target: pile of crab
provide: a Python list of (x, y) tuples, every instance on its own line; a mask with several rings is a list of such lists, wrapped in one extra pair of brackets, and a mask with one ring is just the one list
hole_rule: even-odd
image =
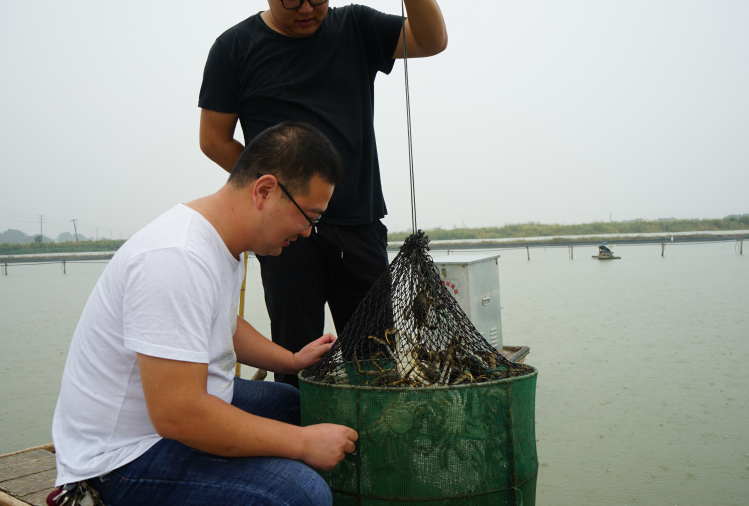
[(434, 349), (427, 343), (422, 343), (408, 332), (402, 332), (396, 328), (385, 329), (382, 338), (374, 335), (367, 336), (376, 346), (377, 351), (367, 358), (360, 358), (355, 349), (352, 362), (340, 361), (337, 366), (327, 368), (319, 373), (317, 380), (324, 383), (380, 387), (423, 387), (456, 385), (497, 380), (527, 374), (527, 367), (511, 363), (497, 350), (472, 352), (461, 345), (461, 337), (453, 338), (445, 349)]
[(500, 351), (493, 348), (476, 329), (442, 281), (440, 272), (427, 252), (428, 238), (420, 231), (408, 238), (386, 273), (381, 276), (362, 302), (344, 329), (340, 338), (320, 361), (303, 374), (305, 378), (324, 383), (379, 387), (426, 387), (459, 385), (498, 380), (528, 374), (533, 370), (526, 366), (508, 361)]

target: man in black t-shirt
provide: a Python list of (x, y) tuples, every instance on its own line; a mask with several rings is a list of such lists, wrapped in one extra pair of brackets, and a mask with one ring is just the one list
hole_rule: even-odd
[[(374, 82), (377, 72), (390, 73), (395, 58), (403, 58), (403, 32), (409, 58), (435, 55), (447, 47), (447, 35), (443, 17), (435, 0), (404, 0), (408, 17), (403, 30), (401, 17), (384, 14), (368, 7), (353, 5), (331, 9), (325, 0), (269, 0), (269, 10), (254, 15), (223, 33), (210, 49), (200, 92), (200, 146), (205, 155), (230, 173), (244, 146), (232, 137), (239, 120), (246, 143), (269, 126), (287, 120), (307, 121), (328, 136), (341, 155), (346, 173), (344, 183), (337, 185), (324, 217), (308, 239), (291, 243), (280, 257), (259, 257), (273, 341), (294, 352), (323, 334), (325, 302), (329, 305), (337, 331), (341, 332), (359, 303), (387, 267), (387, 229), (380, 221), (387, 213), (381, 185), (373, 121), (374, 107)], [(276, 380), (299, 386), (295, 376), (276, 374)]]

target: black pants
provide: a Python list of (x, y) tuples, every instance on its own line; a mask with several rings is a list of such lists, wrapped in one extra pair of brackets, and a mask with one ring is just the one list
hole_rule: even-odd
[[(258, 256), (267, 307), (271, 322), (272, 341), (294, 353), (324, 333), (324, 304), (328, 303), (339, 336), (361, 300), (388, 266), (387, 247), (387, 229), (378, 219), (369, 224), (349, 226), (333, 225), (320, 223), (308, 238), (300, 238), (284, 249), (280, 256)], [(295, 375), (275, 374), (275, 380), (298, 387), (298, 380)]]

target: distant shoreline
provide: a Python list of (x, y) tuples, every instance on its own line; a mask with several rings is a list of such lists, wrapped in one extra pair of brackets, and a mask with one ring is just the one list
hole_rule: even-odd
[[(516, 223), (509, 223), (502, 226), (445, 229), (438, 227), (422, 230), (434, 241), (484, 240), (498, 242), (499, 237), (506, 241), (547, 240), (559, 237), (574, 238), (592, 237), (596, 238), (603, 237), (663, 236), (667, 237), (678, 234), (698, 235), (703, 234), (741, 233), (749, 229), (749, 214), (730, 215), (720, 219), (686, 219), (664, 218), (656, 220), (615, 221), (572, 224), (543, 224), (538, 222)], [(412, 232), (408, 231), (391, 232), (388, 233), (388, 241), (402, 241)]]
[(62, 254), (70, 254), (72, 255), (90, 253), (96, 253), (107, 254), (116, 252), (127, 240), (115, 240), (101, 239), (97, 241), (83, 241), (75, 242), (69, 241), (60, 243), (52, 242), (36, 242), (19, 244), (15, 243), (4, 243), (0, 244), (0, 258), (5, 257), (10, 257), (34, 255), (43, 255), (52, 256)]
[[(520, 247), (529, 247), (554, 246), (559, 247), (581, 245), (597, 245), (604, 241), (620, 244), (640, 244), (659, 243), (676, 244), (722, 242), (736, 241), (749, 234), (749, 230), (733, 230), (729, 231), (700, 231), (665, 233), (596, 234), (587, 235), (551, 236), (516, 238), (434, 240), (429, 243), (430, 248), (439, 250), (446, 249), (508, 249)], [(404, 241), (388, 241), (388, 249), (395, 250), (402, 245)]]
[(63, 261), (70, 262), (80, 262), (94, 260), (109, 260), (113, 257), (115, 252), (73, 252), (32, 254), (12, 255), (0, 255), (0, 264), (30, 263), (42, 264), (43, 263), (59, 263)]
[[(0, 265), (7, 263), (9, 264), (14, 263), (38, 264), (49, 263), (59, 263), (63, 261), (70, 262), (83, 262), (88, 261), (111, 260), (116, 251), (110, 251), (108, 252), (74, 252), (52, 253), (13, 255), (0, 255)], [(247, 258), (254, 258), (255, 254), (251, 252)]]
[[(655, 244), (664, 242), (668, 244), (684, 244), (739, 241), (745, 236), (749, 236), (749, 230), (734, 230), (730, 231), (698, 231), (665, 233), (599, 234), (568, 236), (547, 236), (520, 238), (496, 238), (441, 240), (430, 241), (429, 246), (433, 250), (510, 249), (523, 247), (559, 247), (597, 245), (604, 241), (620, 245)], [(63, 261), (78, 262), (96, 260), (109, 260), (114, 256), (115, 251), (107, 252), (71, 252), (7, 255), (0, 255), (0, 264), (9, 263), (58, 263)], [(397, 251), (404, 241), (389, 241), (387, 248), (391, 251)]]

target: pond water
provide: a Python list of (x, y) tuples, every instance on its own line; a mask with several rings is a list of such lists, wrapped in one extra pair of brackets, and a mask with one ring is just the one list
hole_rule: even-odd
[[(528, 261), (525, 250), (498, 251), (504, 344), (531, 346), (527, 362), (539, 369), (536, 421), (540, 467), (537, 505), (746, 505), (749, 497), (749, 258), (736, 254), (733, 243), (671, 246), (661, 258), (660, 245), (616, 246), (620, 261), (591, 260), (595, 247), (577, 247), (572, 261), (566, 249), (532, 249)], [(57, 265), (9, 266), (9, 276), (0, 276), (0, 454), (49, 442), (51, 421), (69, 341), (84, 305), (105, 264), (67, 264), (67, 275)], [(257, 261), (249, 261), (246, 318), (264, 334), (269, 335), (269, 321), (264, 305)], [(250, 368), (243, 368), (243, 378), (252, 374)], [(328, 317), (326, 331), (334, 330)], [(435, 258), (446, 253), (434, 249)]]

